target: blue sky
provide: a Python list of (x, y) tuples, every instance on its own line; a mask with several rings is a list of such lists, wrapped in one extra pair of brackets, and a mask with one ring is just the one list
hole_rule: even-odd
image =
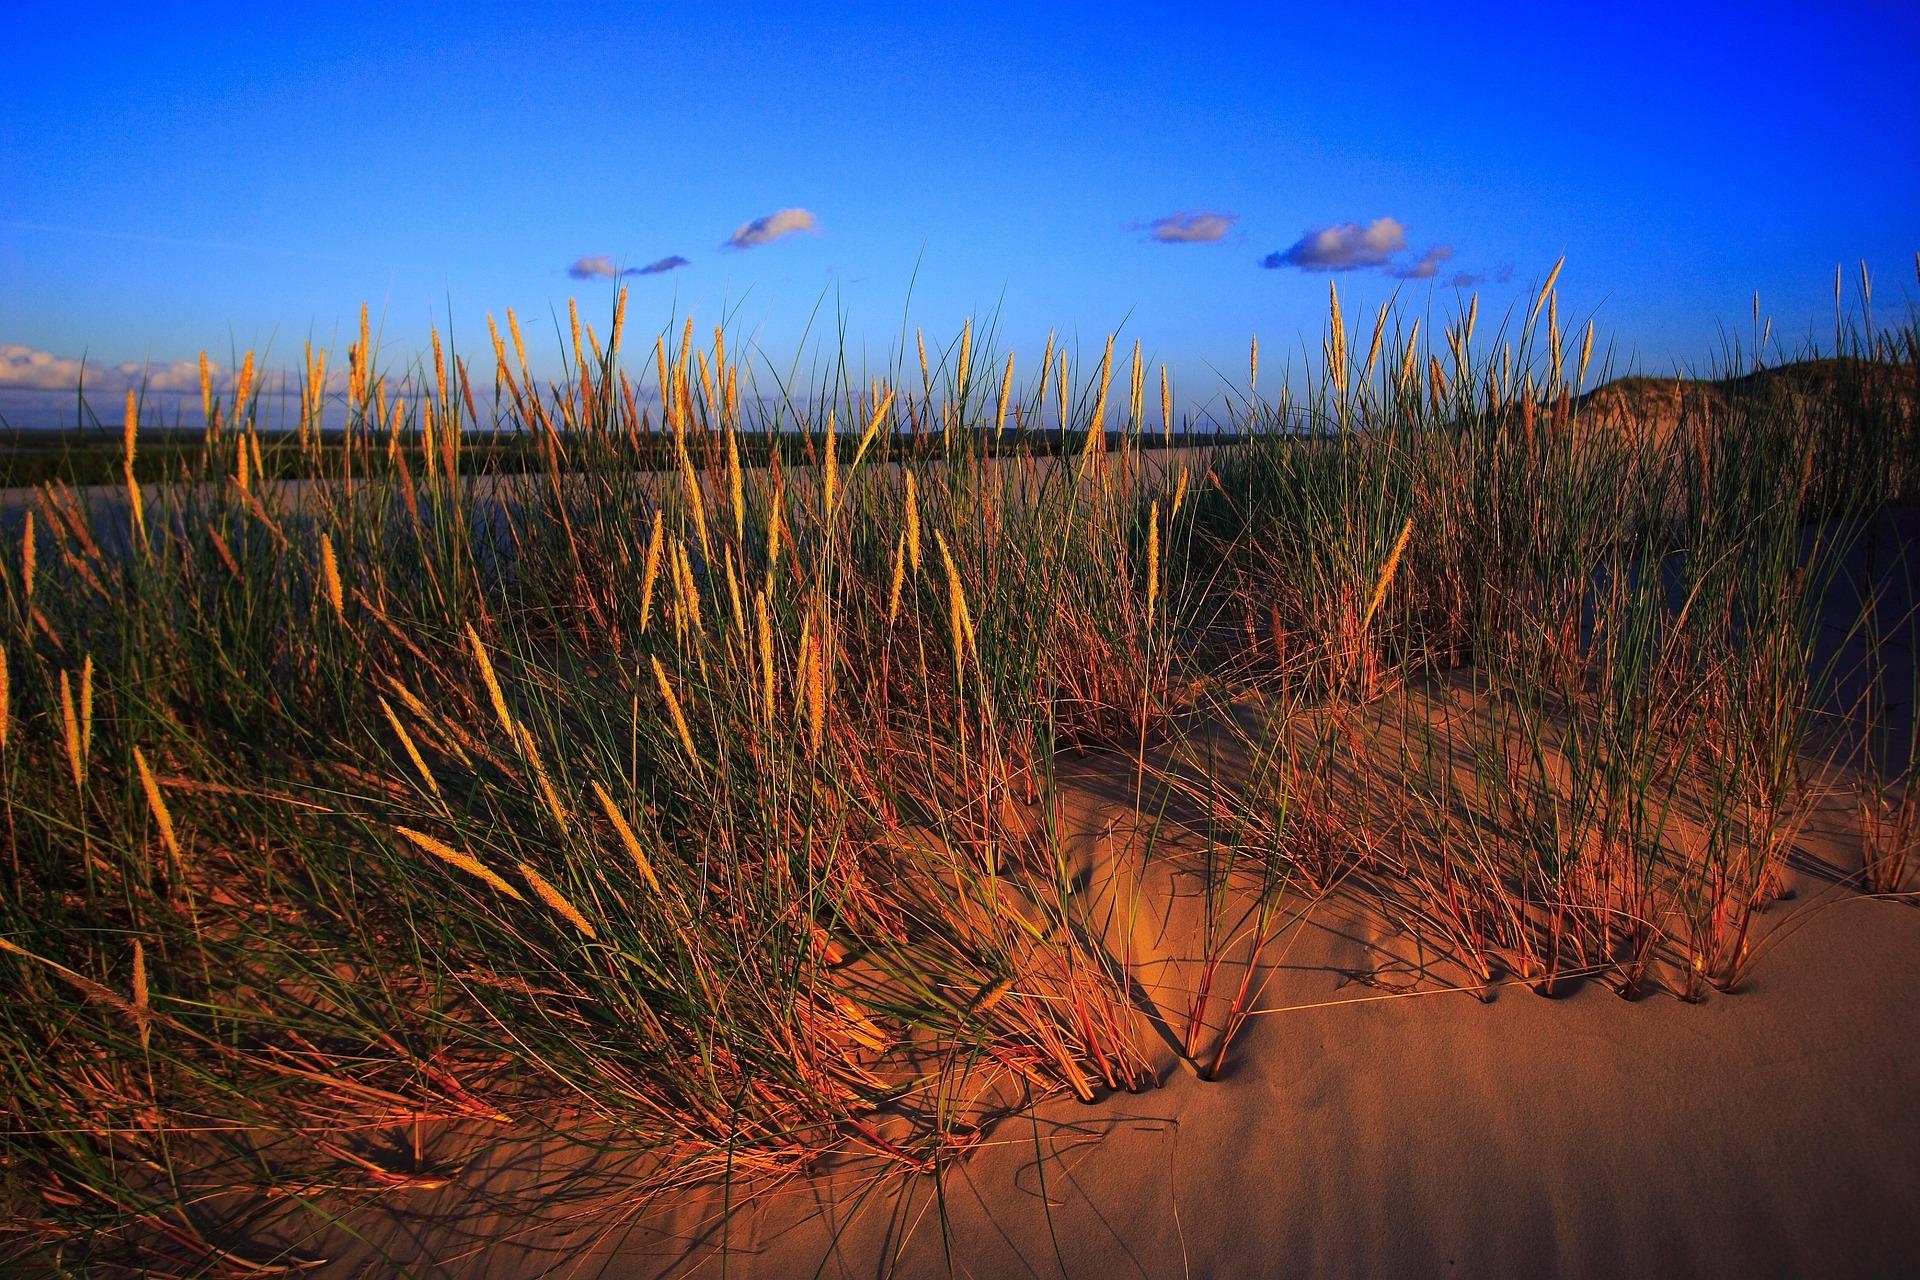
[[(582, 257), (635, 267), (680, 255), (686, 266), (629, 279), (634, 332), (691, 311), (787, 357), (814, 310), (878, 361), (906, 321), (944, 334), (997, 308), (1002, 338), (1035, 355), (1050, 326), (1090, 347), (1116, 325), (1174, 367), (1184, 396), (1204, 395), (1258, 332), (1269, 367), (1314, 345), (1330, 277), (1358, 309), (1398, 288), (1412, 306), (1451, 304), (1456, 276), (1481, 277), (1483, 315), (1505, 310), (1564, 253), (1562, 307), (1599, 323), (1643, 369), (1701, 364), (1717, 347), (1718, 324), (1746, 331), (1753, 290), (1787, 336), (1827, 322), (1834, 263), (1868, 261), (1887, 300), (1912, 297), (1920, 227), (1920, 10), (1912, 5), (1678, 5), (1572, 7), (1108, 5), (1083, 10), (876, 5), (584, 8), (530, 5), (421, 7), (14, 6), (9, 14), (9, 81), (0, 94), (0, 346), (111, 365), (343, 337), (366, 299), (397, 349), (415, 349), (448, 313), (470, 350), (483, 350), (485, 313), (513, 306), (548, 347), (569, 294), (608, 307), (614, 284), (567, 274)], [(1381, 228), (1406, 244), (1381, 264), (1328, 273), (1310, 252), (1262, 269), (1321, 227)], [(1162, 244), (1148, 231), (1153, 219), (1196, 210), (1232, 216), (1220, 238)], [(791, 208), (810, 212), (817, 226), (741, 250), (721, 247), (744, 223)], [(1395, 279), (1436, 245), (1453, 251), (1429, 278)]]

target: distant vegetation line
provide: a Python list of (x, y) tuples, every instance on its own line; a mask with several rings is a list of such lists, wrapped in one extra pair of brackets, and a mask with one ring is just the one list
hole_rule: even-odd
[[(1841, 356), (1795, 360), (1738, 374), (1693, 378), (1626, 375), (1605, 381), (1576, 398), (1595, 423), (1658, 433), (1669, 429), (1686, 413), (1724, 411), (1736, 401), (1772, 397), (1817, 401), (1833, 398), (1841, 383), (1864, 376), (1909, 405), (1920, 391), (1920, 365), (1879, 362), (1856, 369), (1862, 362)], [(125, 483), (126, 467), (121, 430), (105, 425), (51, 429), (0, 425), (0, 488), (25, 488), (53, 482), (82, 486)], [(545, 466), (544, 446), (538, 433), (516, 426), (466, 429), (455, 466), (462, 475), (519, 475)], [(168, 483), (198, 472), (208, 440), (204, 427), (143, 427), (133, 473), (142, 483)], [(1004, 429), (968, 428), (963, 432), (984, 455), (1057, 456), (1084, 448), (1087, 429), (1008, 427)], [(776, 451), (785, 465), (809, 465), (820, 443), (818, 428), (748, 429), (740, 433), (743, 464), (764, 467)], [(309, 479), (318, 474), (314, 458), (301, 448), (297, 429), (259, 429), (266, 479)], [(1137, 447), (1149, 449), (1244, 443), (1253, 432), (1242, 425), (1189, 427), (1138, 436)], [(658, 429), (639, 432), (630, 454), (637, 469), (656, 471), (676, 466), (671, 435)], [(901, 460), (940, 457), (948, 447), (937, 431), (901, 432), (888, 453)], [(1314, 415), (1297, 407), (1278, 415), (1269, 408), (1257, 431), (1313, 434)], [(320, 454), (339, 453), (356, 435), (350, 428), (330, 428), (311, 433)], [(1109, 429), (1110, 442), (1125, 432)]]
[[(69, 429), (56, 431), (17, 430), (5, 436), (0, 461), (0, 488), (25, 488), (53, 482), (78, 486), (124, 484), (125, 456), (120, 436), (93, 429)], [(532, 433), (469, 431), (456, 461), (460, 475), (519, 475), (545, 467), (545, 445)], [(164, 484), (200, 475), (206, 433), (194, 428), (143, 430), (133, 470), (141, 483)], [(990, 433), (973, 431), (977, 450), (987, 456), (1052, 457), (1084, 449), (1088, 431), (1007, 431), (997, 439)], [(765, 466), (777, 450), (784, 465), (809, 466), (820, 446), (819, 432), (741, 433), (742, 465)], [(291, 431), (261, 435), (265, 479), (277, 480), (311, 479), (322, 472)], [(1153, 450), (1201, 444), (1220, 445), (1245, 441), (1245, 431), (1178, 431), (1141, 439), (1135, 447)], [(658, 433), (639, 437), (632, 455), (637, 470), (670, 470), (676, 465), (672, 436)], [(936, 435), (900, 437), (890, 452), (898, 460), (943, 457), (947, 448)], [(347, 431), (327, 431), (317, 439), (322, 454), (336, 454), (347, 446)], [(853, 442), (854, 433), (842, 433), (843, 439)], [(1107, 433), (1117, 442), (1120, 432)]]

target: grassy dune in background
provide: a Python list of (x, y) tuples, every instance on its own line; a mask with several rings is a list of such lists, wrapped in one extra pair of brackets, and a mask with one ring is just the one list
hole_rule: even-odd
[[(1551, 278), (1523, 316), (1342, 316), (1337, 295), (1308, 393), (1262, 399), (1257, 346), (1222, 443), (1172, 452), (1171, 389), (1133, 353), (997, 352), (971, 331), (862, 385), (841, 365), (806, 387), (758, 386), (724, 335), (671, 334), (629, 367), (616, 312), (605, 343), (575, 315), (568, 379), (536, 386), (517, 342), (494, 337), (489, 379), (440, 346), (414, 370), (381, 370), (364, 327), (336, 391), (323, 353), (308, 354), (295, 431), (264, 436), (251, 377), (203, 395), (193, 432), (149, 440), (135, 395), (111, 457), (119, 500), (86, 502), (61, 470), (12, 524), (5, 554), (0, 769), (7, 875), (0, 901), (6, 1249), (24, 1266), (153, 1265), (242, 1273), (310, 1256), (306, 1241), (454, 1179), (449, 1144), (548, 1134), (626, 1152), (632, 1196), (716, 1183), (745, 1200), (779, 1179), (848, 1165), (938, 1173), (1039, 1098), (1104, 1096), (1228, 1072), (1271, 965), (1312, 912), (1340, 901), (1421, 944), (1420, 987), (1568, 989), (1584, 982), (1690, 1000), (1742, 986), (1808, 816), (1844, 784), (1856, 827), (1849, 891), (1910, 892), (1917, 826), (1913, 623), (1906, 541), (1879, 532), (1917, 493), (1919, 324), (1842, 327), (1812, 396), (1761, 377), (1650, 424), (1629, 398), (1592, 399), (1594, 331), (1562, 332)], [(1178, 875), (1183, 961), (1151, 965), (1136, 940)], [(490, 469), (526, 476), (508, 499), (472, 484)]]

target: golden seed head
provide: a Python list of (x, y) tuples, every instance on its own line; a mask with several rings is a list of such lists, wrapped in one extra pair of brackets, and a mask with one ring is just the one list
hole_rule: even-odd
[(85, 765), (79, 723), (68, 673), (62, 670), (59, 681), (65, 741), (72, 779), (77, 791), (84, 788), (85, 776)]
[(309, 412), (317, 418), (325, 397), (328, 354), (323, 348), (314, 361), (309, 382), (310, 407)]
[(817, 754), (823, 744), (827, 698), (827, 653), (821, 632), (825, 630), (824, 626), (812, 636), (808, 651), (808, 710), (811, 750)]
[(1375, 366), (1382, 347), (1385, 323), (1389, 312), (1390, 302), (1383, 302), (1379, 309), (1361, 379), (1363, 383), (1369, 378)]
[(133, 943), (132, 970), (132, 1002), (138, 1024), (138, 1031), (142, 1052), (146, 1051), (150, 1045), (151, 1023), (148, 975), (143, 943), (137, 937)]
[(129, 387), (126, 400), (124, 434), (124, 473), (134, 534), (144, 543), (146, 536), (143, 497), (134, 469), (138, 415), (138, 399), (133, 388)]
[(678, 736), (690, 760), (699, 762), (688, 725), (669, 679), (657, 655), (651, 658), (652, 670)]
[(409, 758), (431, 792), (437, 796), (441, 794), (437, 781), (400, 719), (383, 697), (378, 697), (379, 704), (389, 723), (394, 730)]
[(696, 634), (702, 631), (703, 627), (698, 584), (691, 570), (690, 560), (684, 544), (676, 538), (672, 550), (677, 604), (684, 614), (687, 622)]
[(1015, 369), (1015, 353), (1009, 352), (996, 408), (995, 431), (997, 437), (1003, 429), (1007, 411), (1010, 400)]
[(838, 475), (836, 441), (837, 433), (833, 409), (829, 409), (825, 432), (824, 447), (823, 523), (830, 523), (835, 511)]
[(726, 576), (729, 595), (736, 624), (744, 636), (746, 619), (738, 577), (735, 570), (735, 557), (730, 553), (723, 562)]
[(1067, 373), (1067, 355), (1063, 349), (1055, 354), (1055, 381), (1057, 396), (1059, 425), (1063, 430), (1067, 427), (1071, 389), (1069, 385)]
[(727, 460), (730, 497), (735, 526), (736, 544), (744, 545), (744, 485), (736, 432), (730, 426), (726, 434), (728, 456)]
[(642, 634), (646, 632), (650, 615), (651, 603), (656, 583), (663, 540), (662, 518), (660, 512), (656, 509), (643, 571), (639, 626)]
[(524, 896), (514, 887), (471, 855), (457, 849), (434, 837), (404, 826), (395, 826), (394, 830), (419, 849), (481, 880), (504, 895), (517, 901), (524, 901)]
[(1336, 389), (1344, 394), (1347, 387), (1346, 331), (1336, 284), (1329, 282), (1330, 310), (1328, 360), (1331, 377)]
[(151, 812), (161, 836), (163, 845), (170, 857), (178, 864), (183, 860), (171, 814), (156, 780), (140, 748), (136, 746), (133, 750), (133, 757), (139, 779)]
[(1160, 546), (1158, 504), (1156, 499), (1150, 506), (1147, 559), (1147, 599), (1146, 612), (1149, 626), (1153, 620), (1159, 588), (1159, 568)]
[(597, 933), (592, 925), (571, 902), (564, 897), (557, 888), (528, 863), (522, 861), (517, 863), (518, 870), (540, 899), (552, 910), (565, 919), (590, 940), (597, 939)]
[(852, 464), (855, 468), (859, 465), (891, 410), (895, 395), (889, 390), (882, 398), (877, 399), (874, 410), (863, 433)]
[(920, 519), (917, 497), (917, 484), (914, 472), (909, 468), (905, 473), (906, 543), (909, 565), (916, 575), (921, 569), (921, 554)]
[(1562, 383), (1563, 346), (1557, 311), (1557, 293), (1549, 297), (1549, 325), (1551, 384), (1557, 389)]
[(1360, 633), (1364, 636), (1375, 614), (1383, 601), (1396, 573), (1414, 528), (1414, 520), (1410, 516), (1406, 521), (1380, 573), (1361, 622)]
[(896, 620), (902, 595), (907, 554), (906, 547), (906, 536), (904, 530), (897, 541), (894, 555), (887, 616), (890, 623)]
[(768, 613), (768, 597), (764, 593), (756, 596), (759, 651), (762, 680), (762, 722), (770, 727), (774, 719), (776, 707), (776, 675), (773, 656), (771, 625)]
[(656, 894), (661, 892), (661, 886), (653, 868), (632, 828), (611, 797), (598, 781), (590, 781), (591, 789), (641, 877)]
[(1100, 374), (1100, 382), (1094, 411), (1090, 425), (1093, 435), (1090, 439), (1099, 438), (1104, 447), (1104, 428), (1106, 404), (1110, 384), (1114, 335), (1110, 333), (1106, 339)]
[(691, 519), (699, 536), (703, 551), (711, 558), (703, 493), (682, 436), (676, 440), (676, 447), (682, 475), (683, 492), (687, 502)]
[[(1547, 301), (1552, 292), (1565, 260), (1564, 254), (1555, 264), (1541, 288), (1531, 309), (1523, 332), (1530, 331), (1542, 307)], [(1836, 285), (1839, 278), (1836, 274)]]
[(466, 627), (466, 635), (480, 671), (493, 708), (510, 741), (516, 740), (515, 724), (508, 710), (501, 687), (485, 647), (473, 626), (470, 622)]
[(520, 746), (534, 773), (536, 783), (549, 812), (563, 832), (569, 827), (570, 814), (561, 801), (545, 768), (535, 740), (525, 724), (515, 725)]
[(973, 651), (976, 667), (978, 663), (977, 642), (959, 571), (942, 534), (936, 529), (935, 536), (947, 575), (949, 592), (950, 624), (953, 639), (954, 659), (956, 674), (961, 670), (967, 651)]
[(509, 306), (506, 310), (510, 334), (512, 338), (517, 360), (524, 376), (528, 368), (527, 357), (522, 333), (514, 309)]
[(344, 621), (344, 590), (333, 545), (329, 533), (322, 531), (321, 542), (323, 577), (328, 598), (337, 617)]
[(93, 676), (94, 664), (90, 652), (83, 660), (80, 700), (81, 710), (81, 743), (83, 752), (90, 758), (93, 721)]
[(1011, 977), (1002, 977), (991, 984), (975, 997), (968, 1011), (976, 1016), (988, 1013), (1008, 996), (1012, 990), (1013, 982)]

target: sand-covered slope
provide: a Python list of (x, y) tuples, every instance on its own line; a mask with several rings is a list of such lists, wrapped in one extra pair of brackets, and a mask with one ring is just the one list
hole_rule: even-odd
[(1578, 398), (1580, 418), (1590, 426), (1631, 434), (1635, 439), (1664, 440), (1682, 422), (1702, 423), (1723, 420), (1729, 413), (1744, 408), (1771, 409), (1785, 404), (1801, 415), (1859, 414), (1863, 411), (1910, 416), (1920, 399), (1920, 367), (1840, 358), (1822, 358), (1787, 363), (1736, 376), (1709, 378), (1627, 376), (1610, 381)]
[[(1486, 1002), (1436, 983), (1396, 995), (1355, 976), (1396, 968), (1377, 922), (1333, 900), (1314, 910), (1276, 964), (1222, 1081), (1206, 1082), (1166, 1054), (1163, 1087), (1086, 1104), (1058, 1100), (1000, 1122), (974, 1152), (930, 1177), (857, 1171), (735, 1194), (755, 1201), (725, 1221), (720, 1191), (642, 1205), (623, 1196), (619, 1159), (576, 1147), (510, 1143), (479, 1152), (452, 1190), (388, 1206), (398, 1214), (356, 1223), (378, 1250), (337, 1240), (330, 1274), (383, 1275), (399, 1260), (421, 1274), (472, 1276), (910, 1276), (1613, 1275), (1901, 1275), (1920, 1262), (1920, 921), (1913, 906), (1836, 890), (1819, 876), (1795, 875), (1793, 901), (1772, 912), (1760, 964), (1744, 989), (1690, 1005), (1661, 994), (1630, 1002), (1591, 982), (1556, 1000), (1505, 984)], [(512, 1208), (530, 1186), (547, 1190), (545, 1218)]]
[[(1390, 875), (1292, 895), (1253, 980), (1250, 1017), (1214, 1081), (1178, 1052), (1182, 1016), (1203, 973), (1202, 816), (1191, 793), (1174, 798), (1148, 855), (1152, 817), (1133, 808), (1141, 775), (1116, 754), (1064, 758), (1056, 819), (1108, 953), (1126, 958), (1138, 984), (1136, 1034), (1163, 1083), (1082, 1103), (1058, 1097), (1000, 1118), (971, 1150), (917, 1177), (885, 1162), (635, 1202), (616, 1133), (604, 1151), (517, 1132), (481, 1145), (452, 1134), (439, 1146), (453, 1184), (439, 1191), (397, 1191), (380, 1212), (356, 1217), (357, 1242), (332, 1233), (306, 1243), (332, 1274), (380, 1276), (396, 1265), (443, 1276), (911, 1276), (1616, 1275), (1903, 1275), (1920, 1263), (1920, 910), (1910, 898), (1861, 895), (1854, 793), (1844, 767), (1820, 772), (1773, 905), (1760, 916), (1746, 979), (1693, 1003), (1676, 997), (1684, 975), (1660, 972), (1631, 1000), (1603, 978), (1572, 975), (1548, 999), (1508, 972), (1481, 989), (1409, 895), (1396, 899)], [(1483, 717), (1485, 706), (1452, 687), (1399, 689), (1371, 706), (1350, 729), (1377, 754), (1377, 769), (1357, 771), (1379, 796), (1405, 784), (1393, 762), (1410, 713)], [(1213, 1025), (1241, 980), (1244, 949), (1230, 946), (1216, 981)], [(1218, 759), (1232, 772), (1232, 734), (1221, 734)]]

